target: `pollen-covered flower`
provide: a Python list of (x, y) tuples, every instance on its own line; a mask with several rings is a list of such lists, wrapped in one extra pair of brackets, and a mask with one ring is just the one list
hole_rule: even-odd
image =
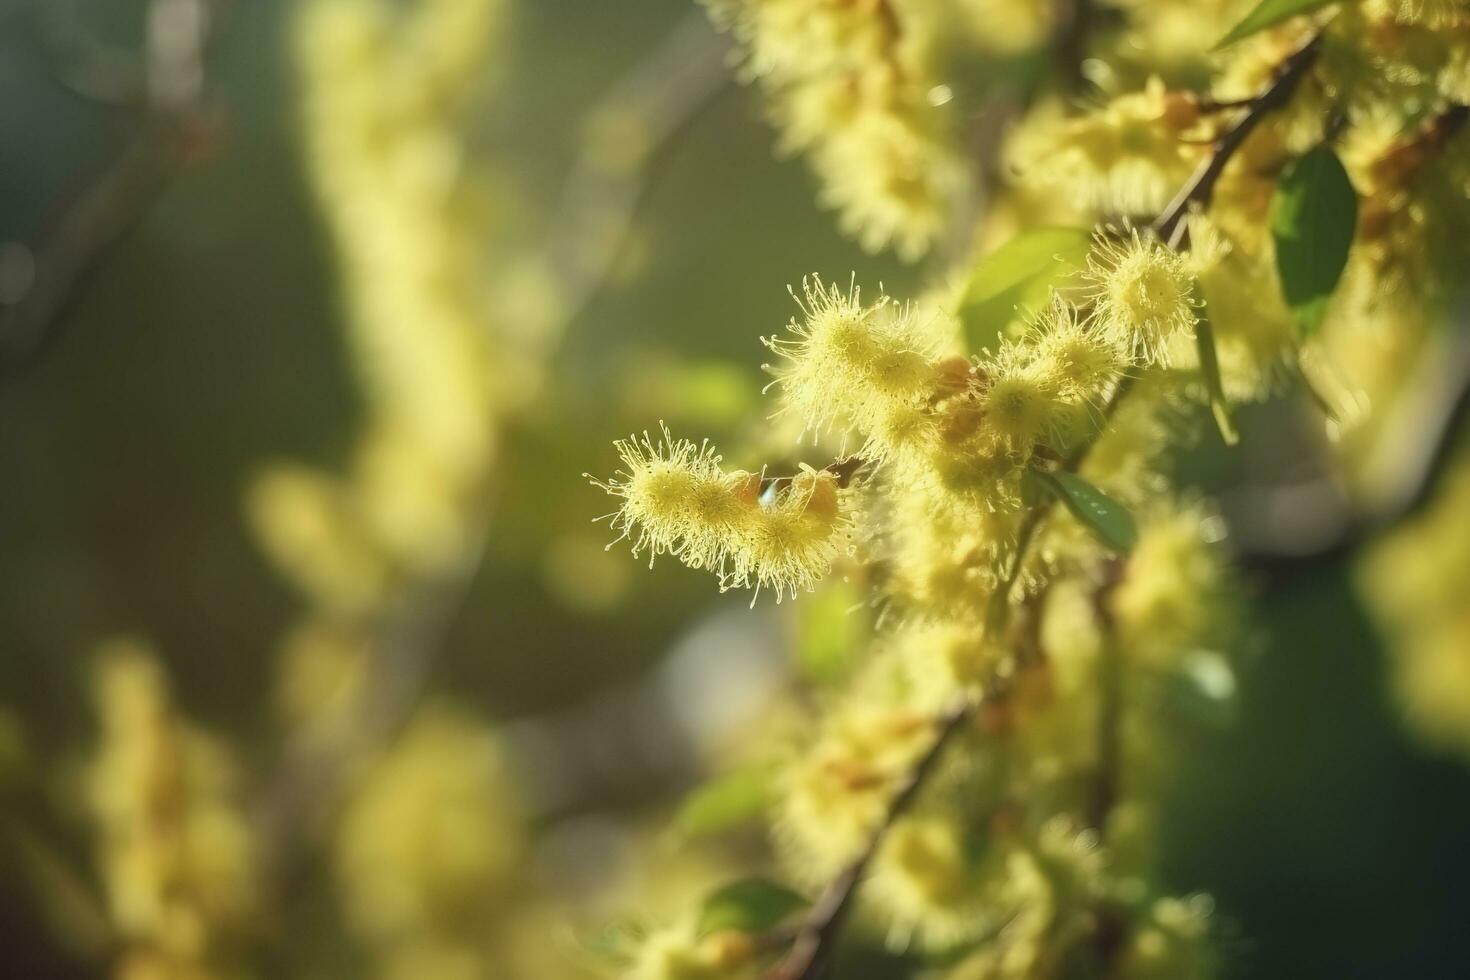
[(806, 153), (821, 185), (819, 202), (840, 212), (840, 225), (870, 251), (893, 247), (907, 260), (922, 256), (946, 227), (964, 171), (947, 130), (942, 103), (929, 95), (938, 88), (927, 41), (937, 19), (921, 5), (886, 0), (836, 3), (805, 0), (704, 0), (717, 26), (730, 30), (743, 48), (745, 77), (759, 81), (768, 98), (771, 114), (782, 132), (781, 149)]
[(218, 962), (255, 924), (258, 915), (257, 844), (239, 807), (236, 764), (226, 747), (182, 717), (174, 705), (165, 673), (150, 651), (128, 640), (113, 640), (101, 650), (93, 683), (100, 724), (100, 743), (87, 775), (89, 814), (94, 822), (98, 862), (106, 894), (108, 919), (119, 953), (119, 975), (198, 976), (226, 964)]
[(1422, 26), (1435, 29), (1464, 27), (1470, 24), (1470, 4), (1463, 0), (1374, 0), (1369, 6), (1372, 11), (1386, 13), (1401, 24)]
[(1150, 234), (1142, 234), (1135, 228), (1120, 238), (1098, 234), (1086, 273), (1091, 283), (1097, 321), (1107, 335), (1148, 362), (1168, 366), (1170, 344), (1176, 336), (1191, 335), (1197, 320), (1197, 301), (1194, 295), (1194, 281), (1185, 258)]
[(865, 306), (855, 284), (845, 291), (812, 275), (803, 281), (802, 297), (796, 297), (802, 316), (789, 322), (789, 337), (764, 339), (765, 344), (785, 361), (772, 369), (779, 386), (784, 412), (792, 412), (814, 434), (847, 427), (867, 437), (871, 445), (863, 449), (866, 455), (883, 456), (902, 446), (905, 440), (922, 437), (925, 427), (913, 416), (935, 385), (934, 344), (916, 324), (913, 310), (884, 296)]
[(1200, 147), (1181, 138), (1198, 120), (1191, 103), (1167, 89), (1156, 77), (1141, 91), (1121, 95), (1088, 113), (1068, 119), (1057, 108), (1037, 112), (1017, 133), (1010, 151), (1011, 163), (1023, 182), (1036, 189), (1065, 196), (1073, 206), (1087, 212), (1135, 215), (1157, 213), (1187, 176), (1200, 155)]
[(1030, 348), (1014, 346), (1003, 349), (992, 365), (994, 371), (982, 397), (985, 430), (1022, 455), (1027, 454), (1039, 443), (1055, 432), (1064, 408), (1060, 387), (1049, 365), (1032, 358)]
[(760, 477), (739, 470), (728, 474), (720, 468), (721, 458), (709, 444), (674, 438), (665, 427), (657, 443), (647, 432), (614, 443), (625, 468), (606, 482), (587, 477), (594, 485), (623, 500), (620, 509), (612, 515), (611, 528), (621, 533), (617, 541), (632, 537), (634, 556), (648, 552), (650, 563), (661, 554), (673, 554), (692, 567), (719, 570), (756, 509)]
[(630, 952), (626, 966), (619, 974), (620, 980), (751, 980), (759, 963), (759, 946), (750, 935), (734, 930), (720, 930), (705, 934), (698, 930), (696, 917), (691, 914), (674, 923), (653, 929), (641, 937)]
[(864, 249), (873, 253), (892, 246), (906, 261), (919, 259), (944, 229), (963, 170), (950, 149), (912, 119), (889, 112), (867, 111), (857, 114), (812, 156), (813, 165), (824, 185), (818, 201), (839, 211), (841, 229), (857, 238)]
[(1129, 361), (1125, 349), (1093, 320), (1080, 318), (1075, 306), (1057, 297), (1033, 323), (1030, 339), (1035, 364), (1062, 397), (1082, 403), (1093, 403), (1118, 377)]
[(1176, 511), (1155, 513), (1142, 522), (1138, 541), (1128, 561), (1125, 577), (1112, 596), (1111, 603), (1125, 650), (1140, 661), (1158, 664), (1205, 642), (1228, 608), (1228, 576), (1213, 538), (1219, 537), (1218, 519), (1205, 516), (1196, 508), (1184, 508)]
[(731, 550), (733, 570), (722, 579), (722, 588), (755, 586), (757, 597), (762, 589), (774, 590), (778, 603), (784, 594), (793, 597), (799, 592), (811, 590), (828, 572), (836, 559), (850, 548), (851, 521), (835, 474), (804, 467), (785, 488), (775, 490), (760, 505), (741, 529), (739, 539)]
[(889, 833), (876, 860), (869, 890), (874, 901), (894, 920), (896, 926), (914, 932), (924, 947), (939, 950), (949, 949), (985, 934), (995, 927), (993, 883), (996, 868), (989, 866), (985, 846), (979, 839), (967, 839), (966, 828), (952, 813), (944, 815), (917, 814), (898, 823)]
[(880, 820), (895, 781), (925, 745), (932, 727), (926, 714), (868, 696), (833, 709), (814, 743), (782, 773), (775, 833), (798, 878), (821, 884), (856, 855)]
[(632, 538), (634, 556), (648, 552), (650, 565), (659, 554), (671, 554), (690, 567), (713, 571), (720, 579), (722, 589), (751, 587), (775, 591), (777, 599), (811, 589), (829, 570), (833, 562), (850, 548), (852, 523), (847, 491), (839, 486), (835, 473), (805, 467), (792, 479), (764, 481), (759, 475), (740, 470), (725, 472), (712, 445), (674, 438), (665, 427), (658, 443), (647, 433), (615, 442), (625, 468), (605, 482), (586, 475), (592, 484), (624, 502), (610, 517), (619, 541)]

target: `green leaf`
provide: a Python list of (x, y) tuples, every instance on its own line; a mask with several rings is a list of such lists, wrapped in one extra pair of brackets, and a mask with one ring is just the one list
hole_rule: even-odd
[(1203, 379), (1208, 393), (1211, 409), (1224, 442), (1228, 445), (1235, 445), (1238, 441), (1238, 434), (1234, 426), (1229, 405), (1224, 392), (1213, 329), (1208, 316), (1208, 310), (1203, 310), (1195, 328), (1199, 362)]
[(1319, 327), (1328, 302), (1346, 264), (1356, 223), (1357, 196), (1342, 163), (1330, 148), (1322, 145), (1288, 166), (1276, 188), (1271, 207), (1271, 226), (1276, 248), (1276, 260), (1285, 299), (1295, 314), (1299, 335), (1307, 338)]
[(1216, 51), (1246, 37), (1281, 23), (1293, 17), (1327, 6), (1337, 0), (1263, 0), (1215, 45)]
[(698, 921), (698, 932), (702, 935), (717, 931), (732, 930), (754, 934), (769, 930), (809, 904), (805, 897), (782, 885), (760, 878), (749, 878), (735, 881), (721, 887), (705, 898)]
[(819, 591), (803, 598), (796, 606), (797, 624), (796, 656), (803, 675), (811, 680), (823, 683), (833, 681), (842, 676), (863, 648), (869, 629), (868, 609), (858, 588), (845, 581), (831, 581)]
[(1127, 553), (1134, 545), (1137, 535), (1135, 522), (1127, 509), (1084, 478), (1064, 471), (1050, 472), (1034, 470), (1038, 477), (1059, 497), (1070, 512), (1091, 531), (1106, 546), (1118, 553)]
[(753, 767), (734, 771), (710, 781), (692, 791), (684, 800), (675, 821), (676, 830), (686, 837), (698, 837), (726, 831), (758, 817), (768, 804), (772, 773), (770, 767)]
[(973, 352), (997, 347), (1006, 327), (1026, 311), (1034, 311), (1047, 302), (1051, 290), (1084, 267), (1092, 238), (1091, 232), (1085, 229), (1058, 227), (1043, 227), (1023, 233), (980, 260), (972, 271), (958, 311), (969, 350)]

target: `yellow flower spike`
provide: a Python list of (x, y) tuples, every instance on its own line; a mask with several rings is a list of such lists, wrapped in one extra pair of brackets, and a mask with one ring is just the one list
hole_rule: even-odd
[(999, 359), (996, 372), (983, 398), (984, 428), (1014, 450), (1025, 455), (1054, 431), (1060, 418), (1063, 405), (1053, 372), (1043, 363), (1023, 361), (1017, 352)]
[(1197, 321), (1194, 281), (1185, 258), (1149, 234), (1131, 228), (1121, 240), (1099, 233), (1089, 260), (1087, 277), (1092, 284), (1097, 322), (1106, 335), (1147, 362), (1167, 367), (1170, 342), (1178, 335), (1190, 336)]
[(1209, 639), (1208, 634), (1222, 614), (1228, 580), (1222, 557), (1205, 535), (1210, 523), (1199, 509), (1189, 508), (1176, 511), (1163, 511), (1150, 516), (1140, 526), (1139, 538), (1128, 563), (1125, 577), (1110, 599), (1124, 647), (1137, 661), (1167, 667), (1170, 658), (1183, 654)]
[(836, 558), (850, 550), (852, 523), (847, 497), (834, 473), (806, 468), (790, 481), (775, 481), (770, 492), (762, 495), (760, 475), (741, 470), (725, 473), (713, 446), (675, 438), (665, 429), (656, 443), (648, 432), (615, 443), (625, 468), (607, 482), (585, 475), (593, 485), (622, 500), (622, 506), (609, 517), (619, 541), (632, 538), (634, 556), (648, 552), (650, 564), (661, 554), (671, 554), (691, 568), (711, 570), (719, 577), (722, 590), (750, 587), (773, 590), (778, 600), (811, 589), (830, 569)]
[(814, 434), (838, 428), (854, 430), (870, 440), (863, 453), (878, 459), (894, 451), (893, 439), (908, 440), (924, 431), (911, 413), (920, 408), (936, 384), (936, 356), (931, 342), (916, 325), (913, 311), (882, 295), (873, 304), (863, 305), (859, 288), (851, 283), (846, 291), (813, 275), (803, 281), (801, 297), (791, 290), (803, 315), (790, 321), (787, 337), (762, 339), (766, 346), (785, 360), (771, 369), (781, 390), (782, 412), (791, 412)]
[(968, 852), (963, 828), (953, 819), (927, 814), (910, 817), (892, 829), (876, 862), (871, 887), (871, 897), (894, 919), (895, 924), (915, 932), (924, 947), (944, 950), (976, 938), (994, 927), (993, 896), (983, 877), (984, 868)]
[(1120, 375), (1128, 360), (1123, 348), (1094, 321), (1080, 319), (1075, 307), (1058, 297), (1033, 326), (1032, 342), (1036, 364), (1063, 398), (1092, 405)]
[(851, 548), (852, 521), (834, 473), (806, 468), (752, 514), (731, 554), (733, 570), (722, 578), (722, 588), (755, 587), (752, 605), (762, 589), (774, 590), (777, 600), (811, 590), (829, 572), (834, 561)]
[(742, 471), (726, 474), (720, 467), (721, 458), (711, 445), (674, 438), (666, 427), (657, 443), (648, 432), (614, 443), (625, 468), (607, 482), (587, 476), (591, 484), (624, 501), (611, 518), (611, 527), (620, 534), (616, 541), (632, 538), (634, 556), (648, 552), (650, 564), (661, 554), (672, 554), (691, 567), (721, 570), (728, 555), (756, 510), (757, 476)]
[(1140, 91), (1121, 95), (1088, 113), (1072, 118), (1061, 117), (1059, 109), (1038, 111), (1017, 133), (1011, 153), (1015, 168), (1025, 182), (1037, 189), (1066, 198), (1075, 207), (1083, 211), (1131, 215), (1156, 213), (1167, 203), (1169, 196), (1187, 178), (1200, 150), (1179, 138), (1195, 120), (1155, 77)]

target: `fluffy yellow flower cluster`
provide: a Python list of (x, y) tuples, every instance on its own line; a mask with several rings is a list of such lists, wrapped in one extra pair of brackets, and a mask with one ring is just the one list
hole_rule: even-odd
[(98, 832), (99, 862), (108, 896), (110, 916), (121, 945), (115, 976), (128, 978), (205, 977), (238, 968), (243, 940), (259, 923), (256, 847), (236, 796), (234, 764), (220, 744), (182, 719), (173, 706), (162, 670), (147, 650), (129, 641), (115, 641), (100, 649), (94, 684), (101, 729), (101, 746), (88, 774), (93, 820)]
[(623, 538), (633, 537), (633, 554), (671, 554), (691, 567), (715, 571), (723, 588), (755, 586), (774, 590), (777, 598), (812, 588), (849, 547), (851, 526), (850, 505), (835, 473), (807, 468), (789, 480), (765, 482), (759, 474), (738, 470), (726, 472), (712, 447), (674, 439), (665, 428), (658, 444), (646, 432), (615, 444), (626, 469), (608, 482), (591, 482), (625, 502), (612, 517), (612, 526)]
[(464, 205), (473, 185), (460, 144), (459, 119), (503, 14), (499, 0), (434, 0), (407, 10), (381, 0), (314, 0), (301, 8), (297, 33), (310, 170), (341, 266), (349, 341), (367, 392), (368, 421), (346, 481), (298, 465), (278, 464), (262, 475), (250, 498), (251, 515), (268, 550), (287, 574), (322, 605), (353, 615), (372, 608), (401, 577), (435, 573), (455, 561), (497, 447), (496, 410), (508, 386), (498, 384), (488, 310), (478, 280), (482, 257), (474, 211)]
[(516, 891), (523, 852), (523, 834), (496, 734), (466, 714), (442, 703), (422, 708), (403, 735), (349, 798), (334, 846), (334, 863), (347, 924), (376, 959), (377, 975), (388, 978), (482, 976), (507, 956), (496, 944), (505, 939), (487, 925), (501, 919)]
[(871, 251), (891, 246), (912, 259), (924, 254), (947, 226), (947, 215), (963, 173), (946, 137), (947, 124), (931, 73), (929, 46), (923, 25), (907, 15), (925, 6), (900, 0), (705, 0), (717, 24), (731, 29), (746, 51), (745, 72), (765, 87), (787, 151), (807, 153), (821, 184), (820, 200), (841, 213), (841, 224)]
[[(638, 554), (672, 554), (690, 566), (715, 571), (724, 587), (757, 583), (791, 594), (812, 588), (859, 526), (865, 529), (858, 553), (886, 568), (888, 606), (894, 617), (870, 666), (824, 711), (808, 742), (794, 747), (777, 780), (773, 820), (779, 852), (802, 884), (820, 885), (861, 854), (905, 775), (933, 741), (934, 719), (954, 698), (1001, 684), (1007, 692), (963, 729), (964, 759), (932, 776), (929, 792), (876, 854), (868, 900), (924, 948), (940, 949), (976, 939), (1014, 918), (1036, 932), (1014, 927), (1003, 957), (1034, 966), (1056, 954), (1039, 937), (1086, 930), (1087, 909), (1121, 882), (1065, 815), (1086, 809), (1099, 753), (1092, 735), (1108, 710), (1098, 703), (1098, 683), (1123, 655), (1140, 691), (1187, 672), (1186, 654), (1219, 635), (1230, 583), (1208, 543), (1207, 522), (1194, 510), (1151, 507), (1131, 560), (1115, 582), (1094, 581), (1106, 548), (1075, 521), (1042, 524), (1044, 483), (1081, 469), (1119, 499), (1142, 500), (1159, 479), (1147, 462), (1157, 443), (1157, 420), (1182, 392), (1163, 366), (1172, 341), (1190, 336), (1198, 312), (1194, 281), (1181, 257), (1144, 231), (1121, 235), (1101, 231), (1077, 288), (1045, 305), (1017, 338), (970, 358), (943, 355), (938, 309), (882, 297), (864, 304), (858, 291), (808, 278), (787, 335), (765, 341), (783, 360), (774, 368), (782, 408), (820, 438), (849, 432), (864, 441), (852, 489), (838, 489), (834, 472), (805, 469), (785, 485), (721, 467), (713, 448), (665, 437), (619, 442), (625, 472), (598, 486), (623, 500), (613, 524)], [(790, 538), (786, 562), (746, 556), (752, 521), (768, 522), (794, 501), (809, 514), (816, 487), (830, 494), (820, 560), (811, 562), (806, 538)], [(1140, 706), (1122, 735), (1134, 778), (1162, 765), (1158, 712)], [(988, 827), (989, 846), (974, 841), (975, 826)], [(1073, 853), (1080, 866), (1045, 857)]]

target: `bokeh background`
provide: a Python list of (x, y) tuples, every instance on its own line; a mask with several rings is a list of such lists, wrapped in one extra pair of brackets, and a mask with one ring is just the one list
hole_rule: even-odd
[[(89, 257), (39, 323), (25, 318), (47, 273), (46, 243), (77, 233), (68, 216), (133, 160), (156, 123), (128, 97), (128, 81), (149, 48), (146, 0), (0, 4), (0, 299), (6, 319), (0, 379), (0, 703), (5, 872), (0, 878), (1, 973), (23, 978), (105, 976), (107, 957), (85, 939), (88, 904), (106, 890), (82, 783), (101, 737), (93, 693), (96, 651), (118, 635), (151, 648), (167, 673), (176, 710), (232, 747), (249, 814), (288, 754), (279, 705), (282, 643), (305, 604), (262, 547), (247, 505), (256, 475), (282, 459), (342, 472), (369, 411), (347, 335), (345, 287), (309, 173), (288, 1), (253, 0), (215, 7), (184, 152), (150, 170), (80, 236)], [(506, 773), (486, 802), (516, 814), (515, 863), (540, 904), (505, 944), (546, 947), (535, 977), (580, 976), (559, 954), (573, 930), (596, 925), (650, 868), (692, 861), (656, 830), (702, 773), (752, 723), (796, 656), (821, 656), (801, 627), (804, 603), (748, 606), (670, 562), (648, 570), (606, 544), (605, 497), (580, 475), (613, 469), (612, 439), (659, 421), (738, 447), (759, 445), (761, 336), (791, 314), (785, 286), (811, 271), (883, 285), (900, 297), (922, 282), (922, 269), (860, 252), (813, 203), (813, 184), (799, 162), (779, 159), (755, 94), (731, 80), (721, 44), (686, 0), (507, 2), (502, 33), (476, 77), (459, 132), (480, 180), (488, 316), (545, 330), (533, 392), (503, 413), (482, 557), (421, 638), (424, 673), (374, 749), (393, 744), (421, 702), (451, 701), (495, 740)], [(1188, 727), (1188, 764), (1166, 812), (1166, 866), (1175, 891), (1209, 890), (1225, 923), (1233, 977), (1453, 977), (1466, 973), (1464, 883), (1470, 876), (1470, 769), (1411, 740), (1394, 706), (1376, 629), (1353, 592), (1356, 542), (1298, 557), (1267, 549), (1242, 555), (1255, 596), (1255, 637), (1232, 713)], [(328, 818), (301, 831), (294, 871), (268, 886), (248, 963), (263, 975), (353, 976), (375, 948), (340, 910)], [(1242, 449), (1229, 452), (1207, 440), (1178, 461), (1190, 481), (1227, 497), (1325, 466), (1311, 415), (1278, 403), (1247, 413)], [(860, 969), (871, 976), (903, 976), (903, 965), (874, 952)], [(508, 919), (524, 914), (518, 899), (483, 912)], [(630, 108), (664, 116), (643, 128)]]

